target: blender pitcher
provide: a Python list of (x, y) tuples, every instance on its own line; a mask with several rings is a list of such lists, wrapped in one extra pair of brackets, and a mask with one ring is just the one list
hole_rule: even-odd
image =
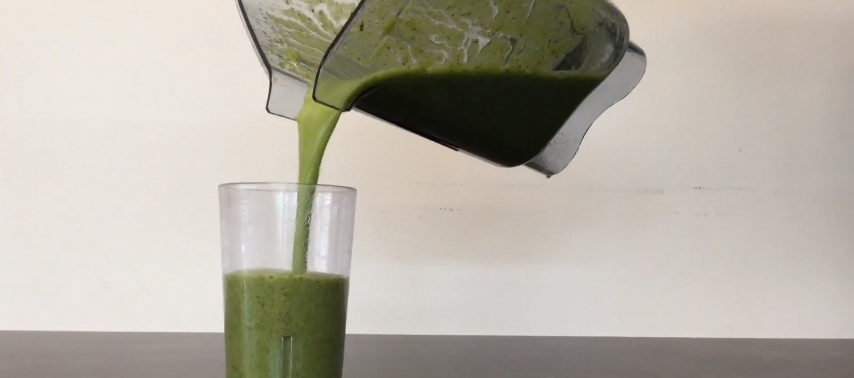
[(527, 166), (549, 177), (562, 171), (575, 156), (588, 129), (603, 112), (629, 94), (639, 83), (646, 69), (646, 54), (629, 40), (629, 25), (620, 11), (607, 0), (257, 0), (238, 0), (239, 8), (260, 59), (271, 80), (267, 111), (294, 120), (309, 90), (317, 102), (344, 111), (355, 109), (451, 148), (503, 167)]

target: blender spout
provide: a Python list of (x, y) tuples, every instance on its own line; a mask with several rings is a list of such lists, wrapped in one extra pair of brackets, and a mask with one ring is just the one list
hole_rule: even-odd
[[(329, 17), (334, 17), (331, 23), (314, 18), (310, 27), (295, 27), (287, 22), (295, 17), (311, 18), (304, 14), (310, 10), (292, 6), (288, 1), (278, 0), (236, 0), (236, 4), (243, 23), (258, 58), (269, 80), (268, 98), (266, 108), (268, 113), (290, 119), (295, 119), (304, 102), (320, 63), (321, 55), (318, 51), (323, 52), (328, 48), (338, 31), (338, 26), (346, 21), (357, 4), (358, 0), (335, 0), (341, 11)], [(305, 43), (306, 39), (312, 42)]]
[(236, 0), (236, 4), (245, 28), (250, 39), (254, 50), (269, 80), (268, 97), (266, 108), (268, 113), (294, 120), (303, 104), (305, 96), (308, 91), (308, 84), (289, 75), (277, 66), (271, 63), (271, 59), (278, 61), (276, 56), (265, 51), (265, 46), (270, 46), (272, 33), (270, 29), (270, 20), (267, 12), (275, 7), (275, 1), (267, 0)]

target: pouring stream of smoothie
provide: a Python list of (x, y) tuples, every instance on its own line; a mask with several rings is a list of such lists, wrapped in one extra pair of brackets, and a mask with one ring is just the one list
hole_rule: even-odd
[(299, 140), (299, 176), (298, 183), (302, 185), (299, 189), (293, 253), (293, 259), (292, 272), (299, 274), (306, 273), (308, 266), (308, 251), (309, 247), (312, 204), (315, 191), (314, 186), (318, 183), (320, 168), (325, 150), (335, 127), (341, 115), (340, 111), (315, 102), (310, 91), (297, 117)]

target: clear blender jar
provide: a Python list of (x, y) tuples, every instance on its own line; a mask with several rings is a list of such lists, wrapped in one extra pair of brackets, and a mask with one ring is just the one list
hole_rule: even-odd
[(309, 92), (317, 102), (342, 110), (357, 110), (451, 148), (503, 167), (527, 166), (549, 177), (562, 171), (575, 156), (587, 131), (601, 114), (629, 94), (639, 83), (646, 69), (645, 53), (629, 40), (629, 25), (620, 11), (607, 0), (360, 0), (237, 0), (245, 25), (270, 81), (267, 111), (294, 120)]

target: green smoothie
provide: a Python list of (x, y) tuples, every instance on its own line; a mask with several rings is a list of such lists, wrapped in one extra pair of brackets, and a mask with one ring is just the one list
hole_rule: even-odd
[(315, 273), (295, 274), (290, 272), (271, 270), (253, 270), (227, 274), (224, 280), (227, 378), (340, 378), (342, 369), (347, 305), (348, 281), (345, 277)]
[(309, 233), (314, 187), (318, 180), (321, 160), (332, 132), (342, 112), (314, 103), (310, 95), (298, 116), (299, 140), (299, 182), (307, 185), (299, 188), (293, 252), (292, 270), (254, 270), (233, 272), (224, 277), (227, 378), (340, 378), (342, 373), (348, 289), (348, 277), (312, 272), (307, 270)]
[(292, 269), (296, 273), (303, 273), (307, 271), (307, 266), (312, 206), (312, 202), (315, 192), (314, 187), (318, 182), (323, 155), (332, 133), (341, 115), (340, 111), (314, 102), (310, 92), (297, 118), (299, 137), (299, 174), (298, 183), (305, 185), (299, 189), (297, 213), (296, 217)]
[[(586, 4), (594, 0), (540, 0), (534, 1), (492, 0), (490, 8), (467, 0), (389, 0), (374, 8), (353, 31), (382, 37), (382, 44), (342, 46), (359, 63), (381, 67), (368, 77), (353, 76), (319, 86), (318, 93), (332, 94), (344, 110), (355, 102), (358, 108), (428, 138), (452, 143), (451, 147), (463, 149), (508, 166), (523, 164), (538, 154), (569, 117), (574, 109), (603, 81), (608, 72), (590, 73), (566, 57), (569, 51), (590, 49), (599, 45), (583, 32), (598, 25), (597, 15), (590, 12)], [(228, 378), (341, 378), (346, 317), (348, 278), (310, 272), (307, 260), (314, 185), (318, 183), (323, 154), (342, 112), (315, 102), (310, 92), (297, 118), (299, 134), (299, 184), (307, 184), (298, 194), (292, 268), (288, 271), (259, 270), (235, 272), (225, 276), (225, 317)], [(274, 22), (272, 33), (277, 34), (264, 49), (273, 53), (271, 63), (312, 85), (323, 55), (354, 8), (357, 0), (284, 0), (266, 16)], [(420, 18), (418, 7), (441, 9), (445, 17), (440, 19)], [(401, 71), (399, 59), (411, 59), (419, 64)], [(522, 44), (511, 37), (524, 29), (527, 39)], [(404, 5), (408, 16), (399, 16)]]
[[(343, 276), (308, 272), (309, 235), (314, 187), (318, 182), (322, 157), (341, 112), (314, 102), (310, 93), (297, 118), (299, 134), (299, 172), (298, 183), (307, 185), (299, 188), (291, 271), (255, 270), (234, 272), (224, 276), (226, 359), (228, 378), (340, 378), (342, 370), (347, 306), (348, 278)], [(322, 55), (357, 3), (353, 0), (289, 0), (281, 3), (279, 11), (266, 15), (275, 21), (274, 32), (291, 37), (287, 44), (280, 38), (273, 39), (268, 49), (278, 55), (280, 67), (305, 79), (312, 78)], [(311, 12), (312, 6), (322, 5), (326, 13)]]
[(605, 75), (568, 73), (543, 74), (512, 70), (485, 69), (479, 70), (447, 68), (427, 72), (405, 71), (383, 75), (368, 82), (357, 104), (359, 109), (429, 139), (441, 141), (453, 148), (461, 149), (504, 166), (511, 167), (525, 164), (539, 154), (563, 126), (572, 113), (605, 79)]

